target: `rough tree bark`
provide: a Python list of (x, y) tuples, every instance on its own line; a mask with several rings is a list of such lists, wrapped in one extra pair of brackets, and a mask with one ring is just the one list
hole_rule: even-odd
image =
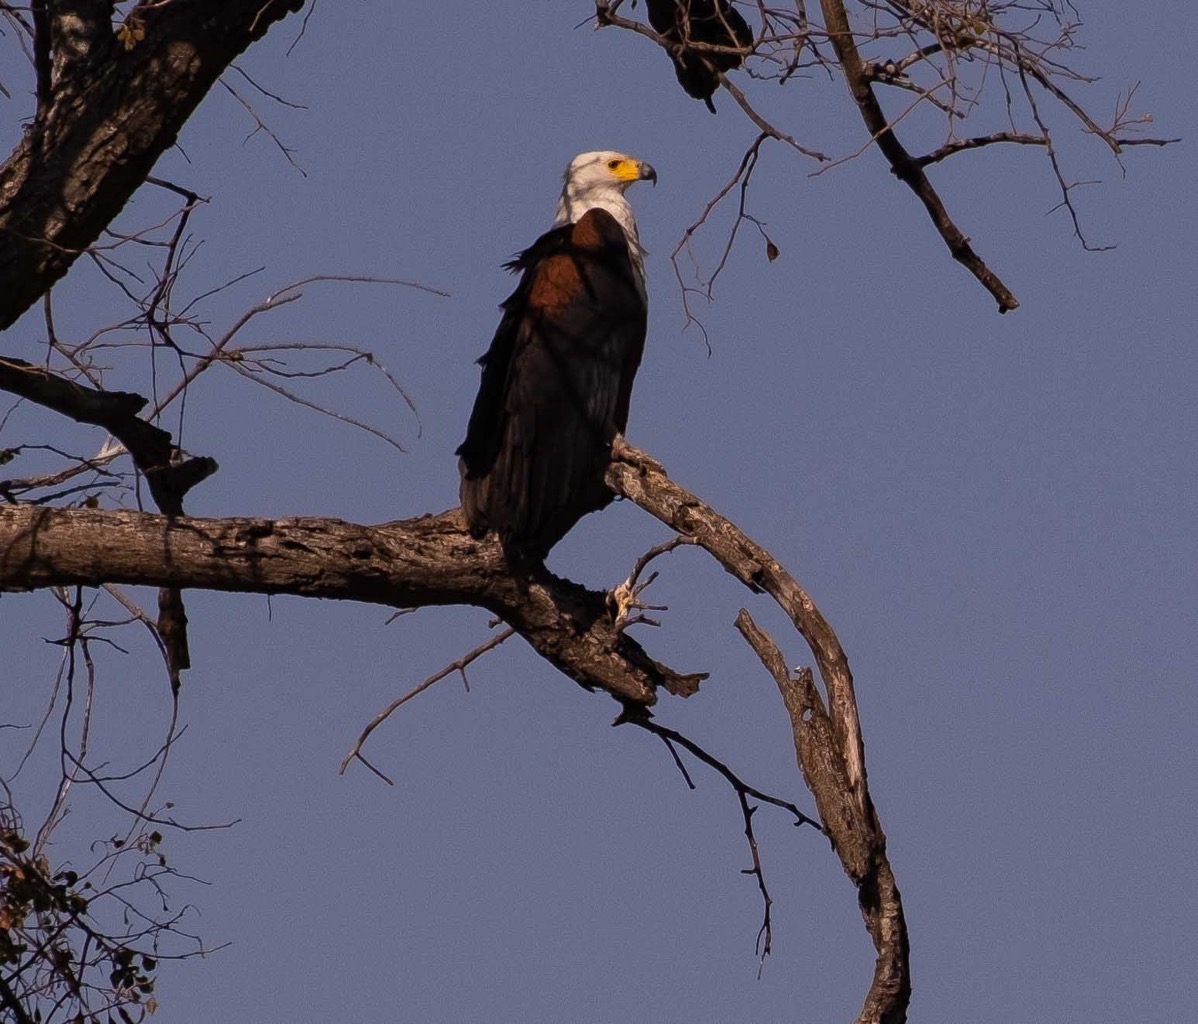
[(128, 13), (127, 24), (137, 26), (138, 34), (125, 34), (129, 47), (113, 32), (109, 0), (48, 0), (33, 5), (38, 32), (34, 52), (46, 55), (47, 68), (39, 61), (37, 114), (18, 147), (0, 169), (0, 328), (7, 328), (62, 276), (128, 202), (214, 83), (236, 57), (280, 19), (302, 7), (304, 0), (174, 0), (167, 4), (142, 1)]
[(468, 604), (486, 608), (510, 622), (545, 659), (584, 687), (606, 689), (619, 699), (643, 705), (654, 704), (658, 685), (682, 696), (694, 692), (700, 677), (676, 672), (651, 660), (632, 638), (615, 632), (605, 608), (605, 595), (547, 574), (528, 581), (512, 578), (497, 543), (471, 539), (457, 510), (374, 526), (363, 526), (330, 519), (304, 518), (271, 519), (166, 517), (137, 512), (17, 507), (0, 508), (0, 589), (28, 589), (59, 585), (118, 583), (354, 600), (405, 609), (430, 605)]

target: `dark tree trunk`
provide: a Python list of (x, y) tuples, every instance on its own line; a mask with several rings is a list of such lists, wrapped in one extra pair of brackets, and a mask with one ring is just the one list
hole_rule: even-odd
[(0, 169), (0, 331), (8, 327), (58, 280), (121, 210), (230, 62), (280, 18), (302, 7), (302, 0), (181, 0), (155, 7), (142, 2), (129, 13), (126, 23), (144, 28), (144, 37), (126, 47), (111, 28), (110, 4), (102, 0), (46, 3), (34, 50), (53, 55), (52, 74), (39, 73), (38, 112), (20, 144)]

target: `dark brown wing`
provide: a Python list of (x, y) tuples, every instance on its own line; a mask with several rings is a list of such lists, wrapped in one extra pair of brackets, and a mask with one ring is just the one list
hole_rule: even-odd
[(522, 565), (540, 561), (582, 515), (605, 506), (613, 497), (602, 480), (612, 437), (626, 426), (632, 382), (643, 351), (647, 310), (635, 278), (623, 229), (606, 211), (591, 210), (575, 224), (551, 230), (513, 262), (524, 273), (516, 290), (503, 304), (504, 315), (488, 352), (481, 358), (482, 379), (463, 444), (459, 446), (462, 508), (475, 536), (496, 530), (511, 558)]
[[(740, 13), (728, 0), (647, 0), (649, 22), (654, 30), (672, 42), (683, 43), (688, 40), (717, 46), (743, 48), (752, 45), (754, 37), (752, 31)], [(711, 112), (716, 112), (711, 98), (719, 86), (718, 71), (728, 71), (742, 64), (741, 55), (682, 50), (672, 55), (677, 79), (688, 95), (703, 100)]]

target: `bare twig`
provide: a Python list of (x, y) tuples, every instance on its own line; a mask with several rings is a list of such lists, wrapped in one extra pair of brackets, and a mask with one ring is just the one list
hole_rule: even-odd
[(361, 749), (373, 731), (401, 706), (439, 681), (455, 672), (459, 673), (464, 681), (466, 680), (465, 670), (472, 662), (509, 639), (517, 631), (513, 628), (509, 627), (427, 678), (410, 691), (395, 700), (371, 720), (362, 732), (354, 745), (340, 764), (339, 774), (343, 774), (351, 761), (355, 759), (362, 761), (371, 770), (391, 785), (392, 781), (364, 760), (361, 754)]
[[(266, 134), (284, 156), (289, 164), (305, 178), (308, 172), (295, 160), (295, 150), (283, 143), (277, 135), (262, 119), (257, 113), (252, 104), (247, 100), (222, 77), (219, 81), (221, 85), (245, 110), (255, 123), (255, 128), (246, 137), (246, 142), (260, 132)], [(257, 85), (250, 80), (252, 85)]]
[(757, 937), (756, 948), (760, 960), (759, 971), (772, 950), (772, 923), (771, 912), (773, 901), (766, 883), (752, 818), (758, 808), (749, 804), (749, 797), (783, 809), (793, 814), (795, 826), (808, 825), (823, 833), (824, 829), (819, 823), (799, 810), (793, 803), (769, 795), (747, 784), (725, 763), (679, 732), (661, 725), (652, 718), (645, 708), (631, 707), (619, 716), (614, 724), (633, 724), (659, 737), (666, 745), (690, 788), (695, 789), (694, 785), (674, 747), (680, 746), (721, 775), (732, 787), (737, 797), (743, 820), (744, 832), (751, 856), (751, 867), (743, 871), (755, 877), (763, 903), (763, 921)]
[(678, 536), (651, 548), (638, 558), (630, 575), (609, 593), (609, 599), (614, 611), (614, 630), (621, 634), (628, 626), (640, 623), (657, 626), (661, 623), (640, 614), (645, 610), (666, 611), (668, 606), (643, 604), (640, 599), (645, 590), (656, 580), (658, 573), (654, 572), (645, 580), (641, 582), (641, 575), (650, 563), (657, 558), (674, 550), (681, 545), (693, 543), (690, 538)]

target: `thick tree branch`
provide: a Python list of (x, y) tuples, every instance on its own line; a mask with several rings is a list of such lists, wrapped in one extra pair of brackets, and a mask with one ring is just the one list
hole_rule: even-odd
[[(201, 519), (120, 511), (71, 510), (18, 506), (0, 509), (0, 590), (119, 583), (356, 600), (399, 608), (466, 603), (491, 610), (519, 632), (544, 659), (588, 689), (603, 689), (626, 705), (626, 716), (655, 703), (658, 685), (681, 696), (695, 692), (702, 675), (682, 675), (652, 660), (640, 646), (612, 623), (604, 595), (541, 571), (528, 578), (512, 574), (496, 541), (471, 539), (458, 510), (370, 527), (328, 519)], [(812, 648), (828, 693), (825, 704), (809, 671), (792, 680), (777, 646), (742, 612), (737, 624), (777, 682), (791, 717), (799, 763), (834, 846), (857, 890), (862, 912), (878, 953), (874, 979), (859, 1024), (894, 1024), (903, 1020), (910, 993), (907, 937), (899, 894), (886, 857), (885, 838), (869, 795), (852, 676), (836, 635), (801, 586), (768, 552), (691, 493), (675, 484), (649, 456), (617, 439), (606, 478), (610, 486), (713, 555), (724, 568), (756, 592), (765, 591), (779, 604)]]
[(0, 279), (6, 283), (0, 295), (0, 331), (10, 325), (57, 281), (120, 211), (229, 63), (280, 18), (302, 6), (302, 0), (225, 0), (216, 12), (207, 0), (143, 1), (127, 15), (138, 24), (139, 33), (127, 35), (125, 45), (117, 45), (106, 23), (98, 28), (94, 15), (97, 4), (79, 0), (48, 5), (51, 23), (58, 19), (52, 42), (63, 47), (55, 55), (55, 74), (48, 105), (42, 100), (35, 122), (0, 170)]
[(195, 458), (179, 461), (170, 433), (138, 417), (137, 413), (147, 404), (147, 399), (134, 393), (102, 391), (75, 383), (45, 369), (14, 358), (0, 356), (0, 388), (82, 423), (98, 426), (112, 434), (127, 450), (138, 469), (145, 477), (158, 508), (168, 515), (181, 514), (184, 493), (217, 470), (216, 462), (210, 458)]
[(605, 607), (605, 595), (545, 573), (530, 579), (513, 578), (497, 543), (471, 539), (458, 510), (370, 527), (329, 519), (172, 518), (128, 511), (70, 510), (17, 506), (0, 509), (0, 589), (20, 590), (63, 585), (116, 583), (355, 600), (401, 608), (465, 603), (486, 608), (512, 625), (542, 657), (587, 689), (603, 689), (622, 701), (643, 705), (654, 704), (658, 685), (680, 696), (694, 693), (702, 676), (682, 674), (652, 660), (638, 643), (614, 629)]

